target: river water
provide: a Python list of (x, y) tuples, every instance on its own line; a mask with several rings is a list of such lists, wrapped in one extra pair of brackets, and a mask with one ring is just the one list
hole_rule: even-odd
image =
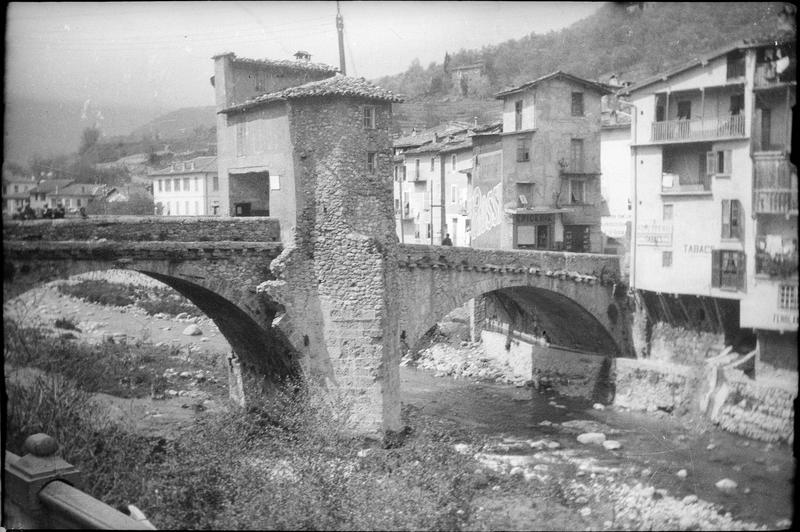
[[(664, 413), (638, 413), (609, 408), (597, 410), (588, 401), (565, 398), (524, 387), (482, 383), (443, 377), (434, 377), (429, 373), (404, 366), (401, 370), (401, 392), (404, 404), (414, 405), (426, 414), (451, 420), (485, 434), (499, 436), (512, 440), (548, 439), (558, 441), (564, 449), (580, 449), (580, 454), (593, 458), (605, 466), (618, 467), (631, 479), (668, 490), (670, 495), (679, 499), (692, 493), (699, 498), (716, 504), (735, 519), (773, 526), (782, 519), (791, 519), (793, 515), (795, 461), (790, 447), (753, 441), (689, 421), (680, 421)], [(610, 438), (620, 442), (623, 447), (612, 452), (595, 445), (583, 445), (575, 438), (580, 431), (568, 430), (559, 424), (577, 420), (593, 421), (610, 427)], [(734, 494), (726, 494), (715, 488), (715, 482), (728, 477), (739, 484)], [(688, 473), (684, 479), (677, 475), (682, 468)]]

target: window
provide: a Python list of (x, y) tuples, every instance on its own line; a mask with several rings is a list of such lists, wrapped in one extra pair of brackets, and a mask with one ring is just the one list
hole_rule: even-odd
[(717, 150), (706, 152), (706, 174), (710, 176), (713, 175), (720, 176), (730, 176), (732, 172), (732, 150)]
[(523, 101), (518, 99), (515, 103), (515, 130), (518, 131), (522, 129), (522, 119)]
[(77, 207), (81, 207), (82, 205), (82, 200), (79, 198), (77, 198), (76, 201), (76, 205)]
[(742, 110), (744, 109), (744, 94), (735, 94), (730, 96), (730, 108), (729, 110), (731, 115), (740, 115)]
[(451, 169), (454, 170), (456, 169), (456, 156), (455, 154), (451, 156)]
[(214, 191), (218, 191), (219, 189), (219, 177), (216, 175), (214, 175), (212, 179), (212, 190)]
[(165, 192), (171, 192), (171, 179), (166, 179), (164, 180), (165, 184)]
[(199, 192), (199, 187), (200, 179), (199, 177), (195, 177), (194, 180), (194, 190), (195, 192)]
[(717, 250), (712, 250), (712, 287), (741, 290), (745, 287), (745, 254), (739, 251)]
[(584, 116), (584, 101), (582, 92), (571, 92), (571, 116)]
[(584, 170), (584, 143), (583, 139), (571, 139), (570, 150), (570, 172), (575, 173), (582, 173)]
[(426, 236), (427, 238), (431, 238), (432, 236), (432, 225), (429, 223), (427, 223), (426, 226)]
[(430, 160), (430, 168), (431, 172), (433, 172), (435, 168), (435, 159), (433, 156)]
[(189, 209), (189, 201), (185, 201), (185, 214), (190, 214)]
[(673, 215), (674, 205), (670, 204), (664, 204), (663, 207), (663, 213), (662, 220), (665, 221), (669, 221), (673, 219)]
[(399, 172), (399, 168), (400, 167), (396, 166), (394, 168), (394, 181), (397, 182), (398, 180)]
[(394, 199), (394, 205), (395, 211), (397, 214), (400, 210), (400, 200), (397, 198)]
[(671, 267), (672, 265), (672, 261), (673, 255), (672, 251), (663, 251), (662, 254), (662, 267)]
[(189, 191), (190, 189), (190, 179), (188, 178), (184, 178), (183, 181), (183, 190), (185, 191)]
[(158, 191), (161, 192), (163, 191), (163, 180), (159, 179), (158, 182)]
[(375, 173), (377, 168), (377, 152), (367, 152), (366, 167), (368, 173)]
[(741, 204), (738, 200), (722, 200), (722, 228), (721, 237), (724, 239), (741, 239), (743, 231), (743, 214)]
[(779, 308), (784, 309), (794, 310), (798, 309), (798, 285), (781, 284), (779, 291)]
[(655, 113), (655, 122), (661, 122), (666, 120), (666, 95), (662, 94), (656, 94)]
[(375, 129), (376, 125), (376, 111), (375, 106), (369, 105), (365, 105), (363, 111), (363, 127), (366, 129)]
[(526, 162), (530, 160), (530, 142), (528, 138), (517, 138), (517, 162)]
[(15, 184), (13, 187), (14, 189), (14, 193), (18, 193), (19, 191), (19, 186)]
[(677, 106), (678, 110), (677, 114), (679, 119), (691, 119), (691, 101), (678, 101)]
[(420, 177), (420, 159), (415, 159), (415, 179), (417, 179), (417, 181)]
[(173, 181), (173, 188), (175, 192), (179, 192), (180, 190), (180, 179), (176, 178)]
[(236, 124), (236, 155), (239, 157), (244, 156), (246, 151), (245, 149), (246, 137), (246, 123), (242, 122)]
[(570, 203), (575, 204), (581, 204), (585, 203), (585, 181), (578, 179), (571, 179), (569, 182), (569, 193)]
[(456, 185), (451, 185), (450, 192), (450, 203), (456, 203), (458, 198), (457, 199), (458, 194), (457, 187)]

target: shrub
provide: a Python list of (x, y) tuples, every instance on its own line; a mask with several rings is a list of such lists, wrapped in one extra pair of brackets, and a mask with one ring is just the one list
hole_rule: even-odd
[(55, 320), (54, 325), (57, 328), (68, 330), (73, 330), (81, 332), (74, 320), (67, 318), (59, 318)]

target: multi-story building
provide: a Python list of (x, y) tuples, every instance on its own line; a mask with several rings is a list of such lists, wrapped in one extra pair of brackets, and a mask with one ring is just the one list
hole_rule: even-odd
[(221, 198), (219, 180), (217, 172), (217, 158), (212, 156), (203, 156), (185, 161), (175, 162), (163, 169), (149, 174), (152, 184), (153, 197), (156, 213), (169, 216), (185, 216), (220, 215)]
[(605, 85), (558, 71), (511, 89), (499, 93), (495, 96), (503, 101), (503, 125), (497, 146), (483, 145), (481, 154), (476, 154), (474, 163), (473, 186), (480, 187), (480, 220), (473, 216), (473, 233), (478, 223), (480, 234), (473, 234), (473, 246), (482, 247), (560, 249), (576, 252), (599, 252), (601, 248), (600, 217), (602, 213), (600, 186), (600, 155), (601, 97), (612, 91)]
[[(287, 118), (284, 113), (275, 111), (276, 106), (262, 105), (261, 96), (273, 94), (288, 88), (332, 77), (338, 72), (334, 67), (310, 62), (310, 56), (305, 52), (296, 54), (298, 61), (237, 58), (232, 52), (215, 56), (215, 73), (211, 83), (215, 88), (217, 112), (218, 173), (220, 185), (219, 214), (241, 216), (256, 215), (281, 217), (285, 212), (287, 194), (293, 196), (291, 180), (286, 180), (296, 162), (291, 160), (289, 151), (285, 149), (290, 140), (283, 136), (289, 133)], [(372, 115), (364, 115), (363, 120), (375, 120)], [(236, 112), (222, 112), (236, 108)]]
[(633, 108), (632, 146), (633, 212), (632, 286), (667, 314), (694, 324), (718, 323), (728, 336), (756, 331), (760, 367), (767, 365), (797, 369), (798, 286), (797, 265), (797, 173), (791, 161), (792, 110), (796, 95), (794, 36), (788, 41), (740, 42), (625, 89)]
[[(101, 198), (105, 191), (105, 185), (72, 182), (62, 187), (57, 187), (46, 194), (46, 201), (48, 206), (52, 208), (62, 205), (68, 213), (76, 213), (82, 208), (84, 208), (97, 199)], [(42, 185), (40, 185), (35, 192), (30, 195), (42, 195)]]
[[(462, 139), (466, 137), (471, 128), (470, 124), (455, 121), (445, 123), (430, 129), (415, 131), (411, 134), (394, 140), (393, 145), (394, 154), (393, 161), (395, 209), (397, 224), (397, 233), (401, 242), (412, 243), (440, 244), (449, 229), (441, 230), (452, 218), (448, 213), (447, 205), (439, 200), (443, 189), (452, 178), (448, 182), (446, 174), (447, 166), (442, 164), (440, 150), (456, 139)], [(460, 218), (456, 223), (466, 227), (465, 215), (459, 214)], [(462, 237), (458, 244), (453, 239), (454, 245), (467, 245)], [(457, 158), (471, 158), (462, 152)], [(464, 167), (463, 160), (459, 165), (459, 169)], [(458, 232), (457, 226), (453, 231)]]
[(37, 212), (41, 211), (48, 207), (52, 209), (57, 207), (60, 202), (60, 194), (63, 189), (75, 182), (71, 179), (46, 179), (38, 182), (35, 188), (30, 189), (29, 193), (31, 206)]
[(605, 97), (613, 101), (613, 105), (606, 105), (603, 114), (601, 132), (601, 180), (602, 214), (601, 219), (602, 253), (626, 255), (629, 249), (630, 229), (632, 207), (631, 196), (632, 185), (631, 178), (630, 146), (631, 142), (631, 118), (626, 104), (611, 97)]

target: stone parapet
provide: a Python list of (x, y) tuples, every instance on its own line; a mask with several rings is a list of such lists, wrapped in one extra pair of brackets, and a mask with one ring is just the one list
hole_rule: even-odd
[(106, 239), (116, 241), (169, 241), (188, 242), (205, 241), (212, 242), (221, 241), (276, 242), (280, 241), (280, 230), (278, 220), (264, 217), (188, 217), (138, 216), (92, 216), (87, 219), (48, 219), (25, 221), (3, 221), (3, 240), (49, 240), (53, 241)]

